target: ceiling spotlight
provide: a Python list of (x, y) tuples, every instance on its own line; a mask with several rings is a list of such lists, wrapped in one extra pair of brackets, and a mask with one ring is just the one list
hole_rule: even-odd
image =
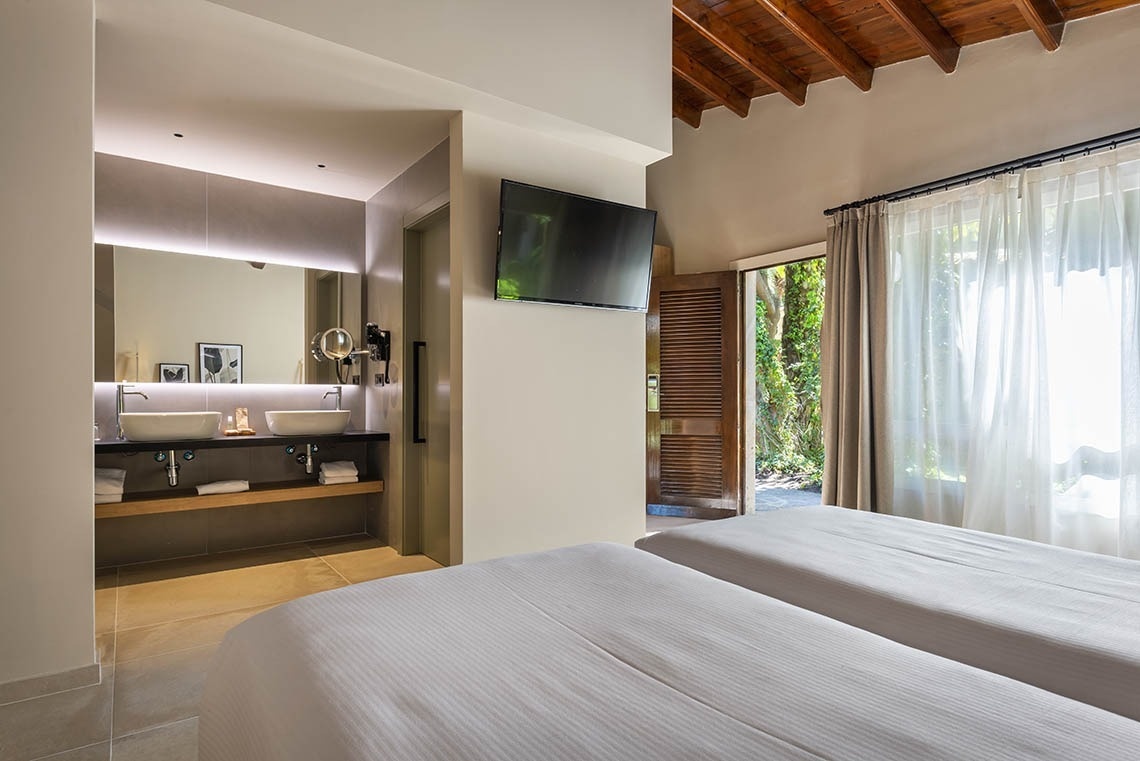
[(172, 135), (176, 138), (183, 138), (184, 136), (182, 133), (176, 132)]
[(316, 165), (317, 167), (318, 168), (322, 169), (326, 168), (326, 164), (320, 163)]

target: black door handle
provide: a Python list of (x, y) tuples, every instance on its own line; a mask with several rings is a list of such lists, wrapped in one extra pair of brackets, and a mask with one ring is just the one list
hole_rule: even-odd
[(425, 351), (424, 359), (426, 363), (426, 341), (413, 341), (413, 408), (412, 413), (413, 443), (427, 443), (426, 435), (421, 434), (421, 424), (423, 416), (421, 412), (422, 398), (422, 381), (421, 372), (423, 368), (421, 361), (421, 349)]

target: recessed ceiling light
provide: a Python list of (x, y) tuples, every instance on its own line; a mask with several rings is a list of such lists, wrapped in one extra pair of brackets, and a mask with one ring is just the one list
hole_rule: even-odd
[(318, 168), (322, 169), (326, 168), (326, 164), (320, 163), (316, 165), (317, 167)]
[(183, 138), (184, 136), (182, 133), (176, 132), (172, 135), (176, 138)]

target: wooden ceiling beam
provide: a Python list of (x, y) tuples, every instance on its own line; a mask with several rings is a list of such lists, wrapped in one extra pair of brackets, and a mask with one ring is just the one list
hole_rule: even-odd
[(716, 46), (755, 76), (765, 82), (797, 105), (805, 105), (807, 84), (768, 53), (739, 32), (736, 27), (713, 11), (695, 10), (704, 6), (682, 1), (673, 3), (673, 13), (708, 41)]
[(863, 91), (870, 90), (873, 76), (873, 68), (834, 32), (796, 0), (755, 0), (758, 4), (765, 8), (802, 41), (823, 57), (841, 73)]
[(890, 14), (919, 44), (936, 63), (947, 73), (953, 73), (959, 58), (960, 46), (940, 23), (922, 0), (878, 0), (880, 6)]
[(702, 110), (680, 99), (674, 94), (673, 101), (673, 116), (697, 130), (700, 126), (702, 114)]
[(751, 99), (708, 68), (694, 59), (685, 51), (674, 44), (672, 69), (675, 74), (710, 96), (742, 118), (747, 117)]
[(1054, 0), (1015, 0), (1016, 6), (1047, 51), (1056, 51), (1060, 46), (1065, 24), (1064, 17)]

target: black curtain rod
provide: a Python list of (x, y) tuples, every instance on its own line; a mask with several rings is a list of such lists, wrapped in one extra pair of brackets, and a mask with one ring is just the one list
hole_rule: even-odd
[(1140, 140), (1140, 127), (1123, 132), (1030, 156), (890, 193), (871, 197), (825, 210), (823, 215), (830, 216), (842, 211), (881, 201), (894, 201), (903, 200), (930, 193), (945, 190), (1017, 171), (1021, 169), (1034, 167), (1080, 155), (1085, 155), (1104, 149), (1113, 149), (1120, 145)]

